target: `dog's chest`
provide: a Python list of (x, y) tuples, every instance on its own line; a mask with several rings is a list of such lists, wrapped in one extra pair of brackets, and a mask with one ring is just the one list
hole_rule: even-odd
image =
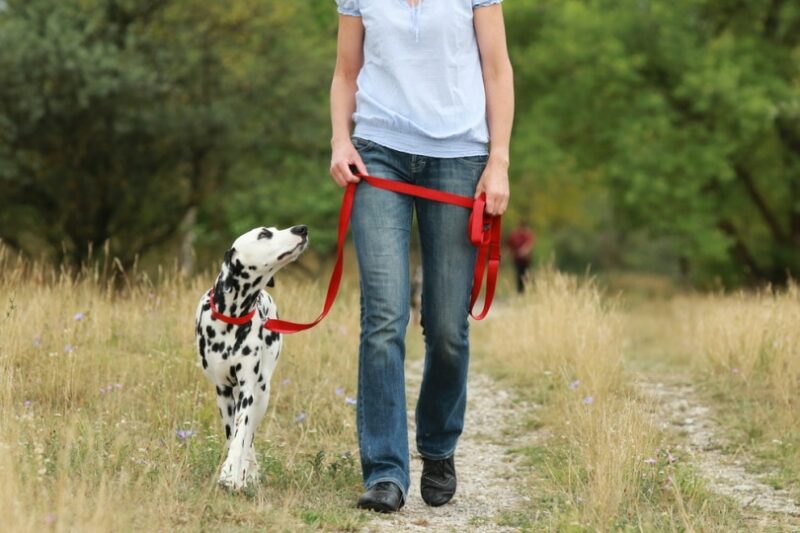
[(268, 318), (277, 318), (277, 310), (270, 296), (263, 292), (256, 301), (257, 311), (250, 323), (242, 325), (227, 324), (220, 320), (211, 318), (210, 313), (200, 311), (198, 334), (198, 346), (204, 370), (217, 383), (228, 383), (235, 385), (235, 374), (243, 368), (253, 367), (258, 362), (258, 368), (268, 375), (274, 367), (280, 354), (282, 339), (280, 335), (264, 328), (263, 325)]

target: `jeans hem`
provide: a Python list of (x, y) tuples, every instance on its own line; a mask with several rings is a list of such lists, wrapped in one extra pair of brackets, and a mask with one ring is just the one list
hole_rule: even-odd
[(377, 484), (383, 482), (392, 482), (400, 488), (402, 494), (403, 502), (406, 502), (408, 494), (408, 487), (402, 482), (395, 478), (391, 477), (382, 477), (364, 484), (366, 490), (368, 490)]
[(450, 451), (450, 452), (443, 455), (435, 454), (426, 454), (420, 451), (418, 451), (421, 458), (427, 460), (436, 460), (436, 461), (440, 460), (447, 459), (454, 455), (455, 450)]

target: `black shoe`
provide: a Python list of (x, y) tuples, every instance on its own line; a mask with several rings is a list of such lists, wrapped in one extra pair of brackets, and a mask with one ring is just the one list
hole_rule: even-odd
[(451, 500), (456, 491), (457, 482), (453, 456), (440, 460), (434, 460), (423, 458), (423, 469), (421, 477), (421, 495), (426, 504), (430, 506), (437, 507), (445, 504)]
[(392, 482), (385, 481), (377, 483), (360, 496), (357, 503), (358, 508), (370, 510), (383, 513), (390, 513), (398, 511), (404, 504), (402, 492), (398, 485)]

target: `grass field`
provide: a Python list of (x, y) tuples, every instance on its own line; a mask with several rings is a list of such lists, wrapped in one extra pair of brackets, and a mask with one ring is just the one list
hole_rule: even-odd
[[(0, 499), (0, 523), (9, 531), (293, 531), (298, 529), (357, 530), (372, 519), (352, 506), (361, 489), (354, 418), (358, 317), (357, 292), (346, 285), (332, 315), (312, 333), (289, 337), (272, 383), (271, 403), (256, 442), (261, 464), (261, 483), (242, 494), (229, 494), (215, 485), (224, 444), (211, 389), (195, 361), (192, 311), (211, 276), (188, 280), (163, 271), (154, 279), (131, 273), (108, 283), (113, 263), (70, 276), (39, 265), (28, 265), (7, 254), (0, 256)], [(773, 472), (774, 483), (797, 491), (797, 431), (798, 347), (800, 305), (796, 288), (782, 295), (682, 296), (657, 306), (648, 329), (640, 303), (633, 313), (618, 299), (606, 296), (590, 281), (543, 271), (526, 297), (504, 295), (486, 323), (473, 324), (474, 371), (484, 372), (513, 388), (517, 397), (542, 405), (541, 409), (519, 411), (523, 432), (515, 442), (529, 442), (508, 451), (526, 465), (515, 483), (528, 494), (533, 504), (503, 511), (498, 524), (531, 531), (735, 531), (752, 525), (734, 502), (710, 492), (687, 457), (673, 456), (676, 436), (664, 434), (653, 420), (651, 402), (637, 391), (632, 365), (679, 373), (707, 386), (709, 399), (745, 415), (722, 419), (738, 445), (751, 447), (758, 461), (752, 468)], [(284, 317), (309, 318), (317, 314), (324, 287), (288, 282), (274, 290)], [(651, 350), (639, 350), (644, 331)]]

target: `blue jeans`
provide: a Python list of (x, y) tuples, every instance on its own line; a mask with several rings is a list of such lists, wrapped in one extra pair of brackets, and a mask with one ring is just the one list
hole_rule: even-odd
[[(417, 214), (422, 256), (423, 284), (421, 317), (425, 344), (425, 359), (422, 384), (416, 407), (416, 443), (419, 454), (428, 459), (443, 459), (453, 454), (464, 423), (469, 356), (468, 308), (476, 250), (468, 240), (467, 229), (469, 211), (465, 208), (411, 197), (379, 189), (362, 182), (357, 188), (351, 224), (360, 272), (361, 294), (361, 329), (359, 359), (357, 425), (364, 482), (366, 489), (381, 481), (392, 481), (401, 488), (405, 498), (410, 484), (404, 369), (406, 327), (409, 321), (409, 244), (414, 209)], [(435, 158), (399, 152), (366, 140), (354, 138), (353, 142), (371, 175), (472, 197), (487, 160), (487, 155), (456, 158)]]

